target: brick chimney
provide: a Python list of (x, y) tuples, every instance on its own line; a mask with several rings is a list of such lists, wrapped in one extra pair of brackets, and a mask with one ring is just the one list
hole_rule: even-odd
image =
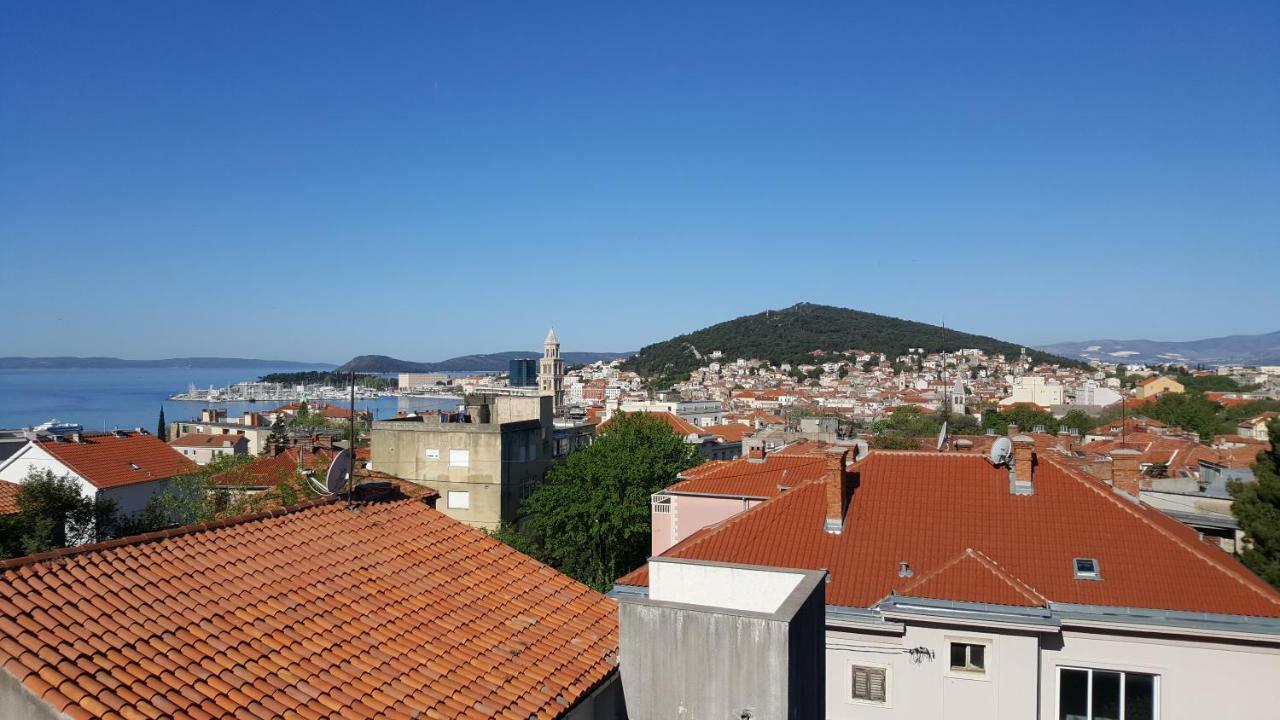
[(1013, 467), (1011, 473), (1011, 491), (1015, 494), (1029, 494), (1033, 493), (1034, 467), (1035, 463), (1034, 448), (1034, 441), (1030, 436), (1018, 434), (1012, 437), (1011, 441), (1013, 446)]
[(763, 463), (766, 458), (766, 454), (765, 441), (760, 438), (745, 438), (744, 443), (748, 462), (755, 463)]
[(1020, 434), (1020, 428), (1017, 424), (1011, 423), (1007, 426), (1007, 436), (1011, 438)]
[(1122, 448), (1116, 448), (1111, 451), (1110, 455), (1112, 464), (1111, 471), (1113, 489), (1135, 501), (1140, 499), (1140, 475), (1139, 466), (1140, 452), (1134, 449)]
[(826, 511), (824, 528), (827, 533), (839, 534), (843, 531), (844, 519), (850, 499), (852, 488), (850, 475), (845, 466), (848, 454), (848, 447), (834, 447), (827, 450), (825, 457), (826, 466), (823, 478), (825, 483), (826, 501)]

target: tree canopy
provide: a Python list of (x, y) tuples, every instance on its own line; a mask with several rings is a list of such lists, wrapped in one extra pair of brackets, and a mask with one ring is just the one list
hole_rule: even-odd
[(592, 444), (569, 454), (563, 463), (550, 467), (543, 481), (522, 504), (520, 522), (499, 529), (497, 537), (516, 548), (597, 589), (606, 591), (618, 577), (645, 563), (650, 549), (650, 496), (674, 482), (679, 473), (702, 462), (697, 447), (684, 442), (665, 422), (644, 413), (619, 413), (610, 420), (606, 433), (598, 437)]
[(1280, 422), (1273, 422), (1269, 427), (1270, 448), (1258, 455), (1253, 470), (1256, 482), (1250, 483), (1233, 482), (1228, 485), (1233, 498), (1232, 511), (1245, 535), (1246, 547), (1241, 556), (1243, 563), (1266, 582), (1280, 590)]
[(21, 482), (17, 497), (18, 514), (0, 516), (0, 552), (7, 558), (93, 541), (107, 537), (114, 527), (115, 503), (108, 500), (85, 496), (77, 480), (67, 475), (58, 476), (49, 470), (32, 470)]

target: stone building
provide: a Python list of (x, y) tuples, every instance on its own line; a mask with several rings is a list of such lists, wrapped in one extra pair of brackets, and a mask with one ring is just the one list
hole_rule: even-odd
[(559, 415), (563, 412), (565, 391), (564, 389), (565, 364), (560, 353), (560, 344), (553, 327), (544, 340), (544, 354), (539, 364), (538, 377), (539, 394), (553, 397), (552, 408), (553, 415)]

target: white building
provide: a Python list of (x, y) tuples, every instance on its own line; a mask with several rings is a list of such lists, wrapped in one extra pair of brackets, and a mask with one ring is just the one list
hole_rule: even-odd
[(152, 496), (164, 490), (171, 479), (194, 473), (197, 469), (196, 464), (155, 437), (139, 429), (131, 432), (121, 431), (97, 434), (70, 434), (64, 437), (31, 439), (23, 448), (0, 464), (0, 480), (21, 483), (32, 471), (41, 472), (48, 470), (59, 476), (69, 476), (78, 481), (83, 495), (94, 498), (100, 495), (115, 501), (117, 513), (130, 515), (143, 509)]
[(1024, 375), (1015, 379), (1011, 387), (1011, 395), (1000, 402), (1002, 406), (1020, 403), (1032, 403), (1045, 407), (1064, 404), (1064, 390), (1062, 385), (1055, 380), (1033, 375), (1029, 376)]
[[(1231, 557), (1139, 499), (1136, 451), (1114, 451), (1111, 483), (1087, 475), (1048, 455), (1035, 460), (1031, 438), (1015, 438), (1012, 467), (995, 466), (979, 454), (875, 451), (851, 466), (842, 451), (831, 455), (823, 478), (795, 486), (666, 550), (661, 560), (825, 571), (825, 717), (831, 720), (874, 718), (1135, 720), (1275, 717), (1274, 678), (1280, 677), (1280, 595)], [(648, 597), (648, 565), (620, 579), (613, 595), (624, 600)], [(673, 654), (721, 641), (686, 634)], [(796, 671), (778, 666), (775, 676), (796, 678)]]

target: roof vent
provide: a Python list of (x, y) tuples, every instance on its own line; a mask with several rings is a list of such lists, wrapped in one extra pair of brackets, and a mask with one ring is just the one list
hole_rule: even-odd
[(1101, 580), (1097, 559), (1091, 558), (1075, 558), (1073, 562), (1074, 572), (1075, 579), (1090, 580)]
[(901, 578), (910, 578), (914, 574), (907, 561), (900, 561), (900, 565), (898, 575)]
[(138, 464), (132, 462), (128, 463), (130, 468), (135, 471), (141, 470), (140, 466), (136, 465)]

